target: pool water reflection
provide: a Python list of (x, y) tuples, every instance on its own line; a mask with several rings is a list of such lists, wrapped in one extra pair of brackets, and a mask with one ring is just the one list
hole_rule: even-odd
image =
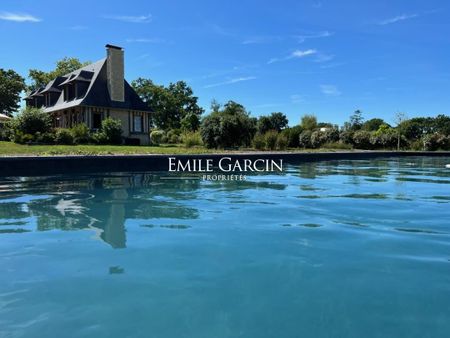
[(247, 181), (210, 182), (195, 180), (162, 180), (159, 173), (120, 174), (0, 179), (0, 337), (300, 337), (447, 337), (450, 328), (450, 170), (445, 168), (450, 158), (412, 158), (351, 161), (331, 161), (288, 166), (283, 174), (249, 176)]

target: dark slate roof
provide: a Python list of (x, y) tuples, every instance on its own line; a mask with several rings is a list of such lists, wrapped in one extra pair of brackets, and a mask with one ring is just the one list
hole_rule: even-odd
[[(124, 82), (124, 102), (111, 101), (107, 86), (106, 58), (104, 58), (65, 75), (57, 78), (49, 82), (46, 86), (31, 93), (25, 98), (28, 99), (48, 91), (61, 92), (59, 97), (54, 106), (44, 108), (44, 112), (51, 112), (59, 110), (71, 108), (82, 105), (89, 106), (94, 106), (110, 108), (116, 108), (145, 111), (151, 112), (149, 107), (141, 99), (125, 79)], [(73, 81), (82, 81), (90, 83), (85, 95), (85, 97), (65, 102), (63, 95), (62, 86)]]

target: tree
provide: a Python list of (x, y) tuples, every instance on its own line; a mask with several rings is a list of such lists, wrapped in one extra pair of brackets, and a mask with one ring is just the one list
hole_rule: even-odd
[(251, 118), (250, 115), (242, 105), (233, 101), (229, 101), (220, 109), (212, 112), (204, 118), (201, 124), (200, 130), (203, 142), (209, 148), (244, 146), (250, 145), (256, 130), (256, 118)]
[(369, 120), (368, 120), (362, 124), (362, 129), (368, 131), (377, 131), (380, 127), (381, 125), (386, 124), (383, 119), (379, 118), (374, 118)]
[(270, 130), (274, 130), (278, 132), (279, 132), (288, 126), (288, 120), (285, 114), (284, 114), (280, 112), (273, 112), (275, 113), (271, 113), (271, 115), (267, 116), (261, 116), (258, 120), (257, 126), (258, 130), (259, 133), (264, 134), (268, 131)]
[(350, 117), (350, 130), (355, 131), (360, 130), (362, 127), (364, 120), (364, 119), (362, 116), (362, 111), (360, 110), (356, 110)]
[(442, 114), (441, 114), (434, 118), (434, 131), (448, 136), (450, 135), (450, 117)]
[(17, 73), (13, 70), (7, 70), (0, 68), (0, 113), (8, 116), (12, 116), (13, 112), (17, 111), (19, 107), (20, 98), (20, 94), (25, 88), (25, 83), (23, 78)]
[(31, 78), (32, 82), (28, 87), (28, 90), (33, 90), (45, 85), (50, 81), (59, 76), (63, 76), (91, 63), (89, 62), (81, 62), (78, 58), (64, 57), (64, 58), (56, 62), (56, 68), (49, 72), (45, 72), (40, 70), (34, 69), (29, 69), (29, 78)]
[(313, 130), (317, 128), (317, 119), (315, 115), (305, 114), (301, 119), (301, 126), (303, 130), (313, 131)]
[(395, 121), (397, 132), (397, 150), (400, 150), (401, 141), (402, 131), (402, 123), (407, 120), (406, 114), (402, 112), (397, 112), (395, 115), (394, 121)]
[[(181, 127), (181, 121), (184, 119), (194, 123), (188, 128), (193, 128), (199, 125), (195, 126), (195, 117), (200, 122), (200, 117), (204, 111), (198, 104), (198, 97), (193, 95), (193, 90), (183, 81), (179, 81), (175, 83), (170, 83), (168, 87), (154, 84), (150, 79), (139, 78), (132, 82), (132, 86), (140, 97), (142, 98), (155, 113), (154, 118), (152, 122), (160, 129), (166, 130), (171, 129), (177, 129)], [(191, 124), (185, 121), (185, 127)]]

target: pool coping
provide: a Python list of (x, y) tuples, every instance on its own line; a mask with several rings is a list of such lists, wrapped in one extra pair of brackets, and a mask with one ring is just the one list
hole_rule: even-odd
[(46, 156), (0, 156), (0, 176), (43, 176), (63, 174), (75, 174), (123, 172), (168, 171), (169, 157), (174, 157), (181, 160), (194, 159), (212, 159), (215, 166), (222, 157), (230, 157), (233, 161), (247, 159), (254, 160), (258, 159), (281, 160), (292, 164), (307, 162), (333, 160), (348, 160), (371, 159), (383, 157), (391, 158), (400, 157), (441, 157), (450, 156), (450, 151), (436, 151), (432, 152), (426, 151), (337, 151), (335, 152), (252, 152), (205, 154), (179, 154), (113, 155), (68, 155)]

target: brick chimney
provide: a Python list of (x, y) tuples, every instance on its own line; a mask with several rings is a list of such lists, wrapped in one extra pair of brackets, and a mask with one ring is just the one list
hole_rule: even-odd
[(114, 45), (106, 44), (107, 56), (107, 85), (111, 100), (123, 102), (124, 100), (124, 52), (122, 48)]

